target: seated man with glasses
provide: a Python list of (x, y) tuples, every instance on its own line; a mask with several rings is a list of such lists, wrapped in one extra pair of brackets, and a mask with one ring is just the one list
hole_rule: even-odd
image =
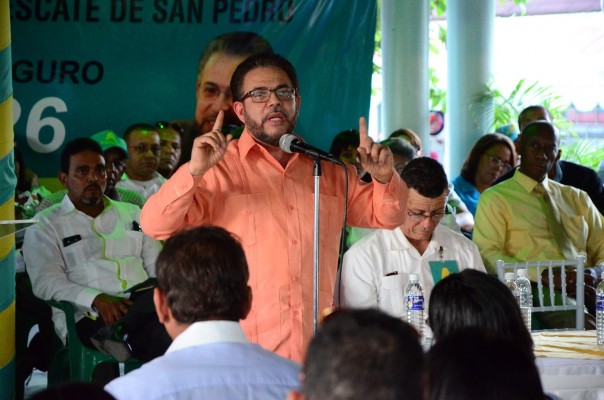
[(125, 188), (136, 192), (146, 199), (156, 192), (167, 179), (157, 172), (160, 162), (161, 149), (160, 136), (157, 128), (149, 124), (143, 123), (139, 123), (129, 126), (124, 135), (128, 150), (128, 158), (126, 162), (126, 170), (120, 181), (116, 186), (119, 188)]
[(465, 269), (474, 269), (485, 271), (478, 249), (469, 239), (439, 223), (445, 213), (445, 207), (448, 194), (448, 180), (442, 166), (435, 160), (428, 157), (421, 157), (410, 161), (400, 175), (407, 185), (409, 190), (404, 221), (402, 225), (392, 230), (379, 230), (355, 243), (344, 255), (340, 286), (340, 305), (346, 307), (363, 308), (372, 307), (378, 308), (400, 319), (406, 314), (403, 293), (411, 274), (417, 274), (424, 289), (426, 307), (431, 290), (438, 281), (452, 273)]

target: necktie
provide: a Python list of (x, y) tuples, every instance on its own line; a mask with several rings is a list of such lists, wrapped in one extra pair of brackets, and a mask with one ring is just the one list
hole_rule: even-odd
[(552, 200), (542, 183), (539, 183), (533, 190), (532, 194), (537, 197), (538, 197), (545, 215), (551, 233), (554, 239), (565, 259), (574, 259), (576, 256), (574, 248), (563, 227), (558, 207)]

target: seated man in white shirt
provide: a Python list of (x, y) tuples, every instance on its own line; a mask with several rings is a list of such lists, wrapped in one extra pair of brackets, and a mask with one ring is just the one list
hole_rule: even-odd
[[(143, 361), (147, 361), (164, 353), (171, 341), (153, 311), (150, 293), (129, 296), (126, 290), (155, 276), (155, 260), (161, 248), (161, 244), (143, 233), (140, 228), (140, 208), (132, 204), (114, 201), (103, 195), (107, 179), (105, 163), (101, 146), (91, 138), (79, 138), (68, 143), (61, 153), (61, 167), (58, 178), (68, 191), (62, 202), (46, 209), (35, 215), (40, 222), (26, 230), (23, 250), (27, 271), (31, 279), (33, 292), (38, 297), (44, 300), (69, 301), (75, 305), (76, 330), (83, 343), (93, 348), (91, 337), (102, 328), (112, 326), (126, 316), (136, 317), (136, 327), (129, 333), (130, 350), (126, 347), (124, 357), (129, 357), (131, 349), (134, 356)], [(53, 310), (53, 319), (57, 333), (65, 341), (67, 330), (63, 313)], [(151, 313), (144, 310), (145, 300), (151, 305)]]
[(161, 149), (160, 135), (156, 127), (145, 123), (139, 123), (130, 126), (125, 131), (124, 136), (128, 149), (128, 158), (126, 162), (126, 169), (121, 179), (116, 185), (117, 188), (122, 188), (134, 191), (141, 195), (145, 200), (158, 191), (161, 186), (167, 179), (157, 172), (160, 163)]
[[(581, 254), (586, 255), (585, 304), (591, 308), (595, 303), (595, 285), (604, 264), (604, 237), (603, 218), (585, 191), (559, 183), (548, 178), (548, 172), (556, 161), (559, 153), (560, 139), (557, 128), (546, 120), (537, 120), (525, 126), (520, 139), (520, 166), (515, 172), (513, 177), (489, 188), (481, 195), (478, 205), (473, 240), (477, 244), (489, 273), (495, 273), (497, 259), (509, 262), (574, 259)], [(558, 328), (574, 326), (574, 318), (559, 321), (555, 313), (547, 313), (540, 319), (543, 324), (540, 328)], [(549, 218), (546, 197), (540, 200), (537, 190), (544, 191), (556, 206)], [(574, 285), (572, 275), (568, 273), (567, 282), (570, 296)], [(556, 320), (549, 322), (544, 319), (553, 315)], [(552, 221), (557, 213), (558, 222)]]
[(344, 255), (341, 277), (340, 302), (342, 306), (359, 308), (376, 307), (396, 317), (403, 317), (405, 313), (403, 292), (409, 280), (409, 274), (417, 274), (424, 288), (425, 304), (427, 304), (431, 290), (438, 281), (449, 274), (468, 268), (484, 271), (484, 266), (477, 247), (463, 235), (439, 224), (444, 215), (448, 193), (448, 178), (439, 162), (428, 157), (420, 157), (409, 162), (400, 174), (409, 189), (404, 224), (393, 230), (379, 230), (364, 238), (351, 247)]
[(174, 341), (165, 355), (124, 376), (113, 381), (106, 386), (106, 390), (119, 400), (186, 399), (236, 399), (241, 398), (284, 399), (289, 391), (298, 387), (299, 365), (249, 342), (238, 321), (247, 317), (251, 307), (252, 293), (248, 283), (249, 273), (244, 251), (240, 244), (229, 232), (219, 227), (202, 226), (176, 235), (167, 240), (158, 258), (156, 268), (158, 284), (154, 294), (155, 307), (160, 320)]

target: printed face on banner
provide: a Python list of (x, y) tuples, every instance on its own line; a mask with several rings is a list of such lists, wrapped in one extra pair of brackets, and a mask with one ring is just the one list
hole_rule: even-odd
[(273, 89), (292, 87), (292, 83), (287, 74), (279, 68), (273, 67), (262, 67), (251, 70), (245, 77), (242, 87), (244, 93), (259, 89), (267, 89), (272, 90), (267, 102), (254, 102), (249, 96), (240, 102), (235, 102), (235, 111), (239, 117), (245, 124), (251, 135), (259, 141), (274, 147), (279, 146), (279, 140), (283, 135), (292, 133), (295, 127), (300, 105), (300, 97), (296, 95), (292, 99), (286, 100), (280, 99)]
[(223, 126), (235, 125), (240, 126), (241, 122), (237, 117), (233, 110), (233, 105), (232, 94), (230, 88), (230, 80), (236, 68), (245, 58), (244, 56), (234, 56), (221, 53), (215, 53), (210, 57), (201, 74), (197, 82), (196, 93), (196, 106), (195, 119), (201, 128), (201, 132), (205, 133), (211, 131), (215, 122), (217, 115), (220, 110), (224, 110), (224, 117)]

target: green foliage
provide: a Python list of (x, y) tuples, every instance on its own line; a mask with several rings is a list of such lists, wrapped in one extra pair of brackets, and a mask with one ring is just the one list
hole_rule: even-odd
[(561, 158), (567, 160), (586, 166), (595, 170), (597, 170), (600, 163), (604, 158), (604, 148), (598, 148), (598, 145), (594, 146), (592, 142), (588, 139), (581, 139), (565, 145), (562, 145), (562, 154)]
[(564, 115), (566, 106), (562, 101), (560, 96), (549, 86), (541, 86), (539, 82), (528, 83), (525, 79), (521, 79), (509, 93), (504, 93), (492, 85), (488, 85), (485, 90), (476, 100), (482, 106), (486, 106), (487, 118), (493, 121), (488, 130), (493, 131), (498, 127), (510, 124), (516, 124), (517, 117), (522, 110), (531, 105), (542, 105), (550, 111), (553, 119), (560, 130), (564, 132), (572, 131), (572, 127)]

